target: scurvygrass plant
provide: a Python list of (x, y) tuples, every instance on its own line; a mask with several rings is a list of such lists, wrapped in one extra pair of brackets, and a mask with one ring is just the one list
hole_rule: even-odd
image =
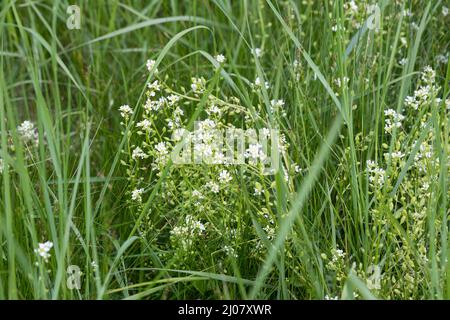
[(450, 156), (450, 122), (449, 5), (443, 1), (308, 1), (233, 1), (217, 0), (167, 1), (48, 1), (22, 2), (6, 1), (0, 12), (0, 299), (448, 299), (450, 295), (450, 266), (448, 256), (448, 236)]

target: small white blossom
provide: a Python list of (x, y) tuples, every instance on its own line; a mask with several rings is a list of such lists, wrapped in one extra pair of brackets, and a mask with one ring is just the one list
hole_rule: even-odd
[(403, 66), (407, 64), (408, 60), (407, 58), (401, 58), (403, 59), (399, 60), (399, 65)]
[[(147, 59), (146, 66), (149, 72), (151, 72), (154, 67), (156, 63), (156, 61), (151, 59), (149, 59), (148, 61)], [(155, 69), (155, 73), (158, 73), (158, 69)]]
[(256, 185), (258, 186), (255, 186), (254, 191), (254, 195), (259, 196), (264, 192), (264, 191), (260, 185)]
[[(176, 104), (180, 99), (181, 98), (177, 95), (173, 94), (167, 97), (167, 100), (170, 106), (172, 106)], [(180, 108), (179, 110), (181, 110)]]
[(437, 63), (442, 64), (447, 64), (449, 58), (449, 54), (448, 52), (445, 54), (440, 54), (436, 56), (436, 59)]
[(257, 57), (259, 58), (262, 57), (263, 53), (262, 49), (258, 48), (255, 48), (253, 51), (253, 52), (256, 56)]
[(220, 189), (218, 184), (214, 182), (210, 181), (206, 184), (206, 188), (212, 190), (210, 191), (217, 194), (218, 192), (219, 194)]
[(165, 142), (160, 142), (155, 146), (155, 150), (161, 155), (165, 155), (169, 153), (168, 152), (167, 147)]
[(31, 142), (37, 145), (39, 141), (39, 138), (37, 130), (34, 125), (31, 121), (26, 120), (16, 128), (21, 138), (24, 142)]
[(224, 55), (220, 54), (219, 54), (215, 57), (216, 61), (220, 64), (223, 64), (224, 63), (226, 59)]
[(131, 196), (132, 200), (140, 203), (141, 201), (142, 203), (142, 195), (144, 191), (144, 189), (142, 188), (140, 189), (134, 189), (132, 192)]
[(227, 170), (222, 170), (219, 174), (219, 181), (224, 184), (225, 183), (227, 183), (231, 181), (232, 179), (232, 177)]
[(133, 151), (132, 154), (132, 158), (135, 160), (140, 159), (144, 159), (148, 157), (148, 156), (140, 147), (136, 147)]
[(250, 144), (249, 147), (244, 154), (246, 158), (250, 158), (254, 160), (255, 162), (258, 158), (259, 159), (262, 161), (264, 161), (266, 159), (266, 155), (264, 153), (262, 149), (262, 145), (258, 143), (254, 143), (256, 144)]
[(151, 130), (151, 122), (147, 119), (145, 119), (141, 121), (136, 124), (137, 127), (142, 129), (146, 131), (146, 132), (150, 132)]
[(53, 246), (53, 243), (50, 241), (46, 241), (46, 242), (38, 244), (38, 248), (34, 250), (39, 256), (43, 258), (45, 262), (48, 262), (48, 260), (51, 256), (49, 252)]
[(394, 151), (396, 152), (389, 153), (391, 154), (387, 153), (384, 154), (385, 158), (393, 157), (391, 158), (393, 159), (400, 159), (404, 157), (404, 154), (403, 153), (399, 151)]
[(395, 128), (400, 128), (401, 126), (401, 122), (406, 118), (401, 114), (396, 112), (396, 111), (392, 109), (388, 109), (384, 111), (385, 117), (386, 115), (385, 124), (385, 131), (389, 133)]
[(120, 113), (123, 118), (127, 119), (134, 113), (132, 109), (131, 109), (129, 105), (122, 105), (119, 109)]
[(191, 88), (194, 93), (201, 93), (204, 91), (206, 83), (205, 79), (201, 78), (197, 78), (193, 77), (192, 79), (191, 77)]
[[(256, 77), (254, 84), (257, 87), (261, 87), (262, 85), (261, 79), (258, 77)], [(268, 89), (270, 88), (270, 86), (269, 82), (265, 81), (264, 84), (265, 88)]]
[(282, 100), (271, 100), (271, 106), (276, 109), (276, 108), (280, 108), (284, 106), (285, 102)]
[(151, 91), (150, 94), (152, 96), (154, 96), (156, 91), (157, 92), (160, 91), (161, 87), (158, 80), (153, 81), (155, 82), (150, 83), (149, 82), (147, 86), (150, 91)]

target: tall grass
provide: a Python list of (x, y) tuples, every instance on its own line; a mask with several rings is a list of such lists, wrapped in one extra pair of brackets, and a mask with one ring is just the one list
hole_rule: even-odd
[[(0, 299), (248, 299), (321, 299), (335, 297), (345, 299), (450, 299), (450, 265), (448, 259), (449, 125), (450, 66), (448, 62), (450, 15), (446, 15), (443, 1), (244, 1), (217, 0), (161, 1), (19, 1), (7, 0), (0, 11), (0, 121), (1, 130), (0, 255)], [(204, 196), (205, 210), (198, 210), (189, 194), (211, 167), (179, 168), (169, 161), (158, 174), (145, 170), (145, 182), (136, 177), (130, 162), (138, 118), (143, 114), (148, 85), (156, 78), (169, 85), (196, 108), (186, 111), (186, 127), (192, 129), (195, 121), (204, 118), (211, 94), (233, 106), (235, 97), (256, 128), (280, 128), (290, 147), (279, 163), (290, 172), (287, 180), (282, 170), (271, 176), (257, 175), (254, 169), (236, 168), (226, 194)], [(170, 232), (190, 214), (213, 227), (206, 237), (200, 237), (187, 253)], [(440, 89), (415, 111), (404, 102), (422, 84), (425, 67), (430, 65), (436, 73), (433, 84)], [(74, 4), (81, 8), (81, 29), (70, 30), (66, 25), (68, 6)], [(374, 186), (366, 160), (373, 160), (386, 172), (385, 182)], [(24, 140), (18, 127), (27, 119), (36, 124), (37, 142)], [(402, 126), (386, 132), (387, 108), (405, 115)], [(228, 253), (223, 235), (233, 227), (242, 231), (233, 244), (236, 255)], [(207, 79), (204, 94), (190, 96), (191, 76)], [(272, 238), (260, 220), (263, 212), (274, 216), (275, 233)], [(141, 206), (133, 203), (130, 193), (139, 181), (145, 190)], [(34, 249), (47, 240), (53, 243), (47, 263)], [(371, 28), (371, 13), (365, 9), (375, 3), (380, 13), (379, 28)], [(81, 288), (72, 288), (69, 266), (79, 266)], [(120, 116), (119, 106), (129, 104), (135, 112), (128, 123)], [(263, 200), (255, 200), (253, 189), (256, 181), (267, 190)], [(247, 126), (247, 120), (230, 114), (222, 121)], [(285, 101), (282, 113), (271, 112), (273, 98)], [(255, 78), (270, 82), (270, 88), (253, 89)], [(179, 193), (171, 200), (162, 200), (170, 185)], [(420, 155), (429, 152), (426, 170), (419, 170)], [(146, 59), (154, 59), (158, 73), (146, 70)], [(221, 66), (214, 56), (222, 53), (227, 59)], [(160, 121), (157, 130), (162, 136), (166, 126)], [(297, 173), (291, 170), (296, 165), (302, 170)], [(404, 153), (398, 161), (395, 152)], [(255, 181), (248, 181), (249, 171)]]

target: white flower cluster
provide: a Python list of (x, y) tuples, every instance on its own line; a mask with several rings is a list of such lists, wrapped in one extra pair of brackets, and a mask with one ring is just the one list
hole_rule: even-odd
[(148, 158), (148, 155), (139, 147), (137, 147), (133, 150), (132, 155), (132, 159), (134, 159), (135, 160)]
[(223, 64), (226, 60), (225, 56), (221, 54), (217, 54), (215, 58), (216, 60), (219, 64)]
[(232, 177), (228, 171), (224, 169), (219, 174), (219, 180), (221, 184), (225, 184), (229, 183), (232, 179)]
[(284, 100), (277, 100), (273, 99), (275, 100), (271, 100), (271, 112), (274, 113), (279, 111), (282, 110), (283, 117), (284, 116), (286, 116), (286, 112), (283, 108), (285, 104)]
[(154, 164), (153, 168), (155, 171), (158, 167), (164, 166), (167, 162), (169, 158), (169, 152), (168, 143), (164, 141), (161, 141), (154, 146), (154, 153), (155, 151), (154, 160)]
[[(260, 78), (261, 77), (256, 77), (255, 80), (254, 84), (255, 88), (261, 88), (263, 84)], [(264, 84), (265, 89), (269, 89), (270, 87), (270, 85), (268, 81), (265, 81)]]
[(388, 109), (384, 111), (384, 115), (386, 116), (385, 122), (385, 126), (384, 128), (387, 133), (391, 133), (394, 128), (400, 128), (402, 124), (401, 122), (405, 119), (405, 118), (406, 117), (392, 109)]
[(341, 78), (337, 78), (334, 80), (334, 84), (335, 83), (337, 87), (341, 88), (344, 84), (344, 87), (345, 85), (346, 87), (350, 80), (348, 77), (344, 76), (341, 81)]
[(46, 241), (46, 242), (38, 244), (38, 248), (34, 250), (39, 256), (43, 258), (45, 262), (48, 262), (48, 260), (51, 256), (49, 252), (53, 246), (53, 243), (49, 241)]
[(386, 173), (384, 169), (378, 167), (377, 163), (371, 160), (367, 160), (366, 164), (367, 166), (367, 171), (369, 174), (369, 181), (372, 187), (381, 187), (384, 183), (386, 177)]
[(341, 268), (344, 264), (344, 260), (346, 256), (346, 253), (342, 250), (338, 248), (334, 249), (332, 249), (331, 252), (332, 255), (330, 260), (326, 265), (329, 270), (336, 271), (340, 271)]
[(144, 189), (142, 188), (138, 189), (134, 189), (132, 192), (131, 197), (133, 201), (140, 203), (142, 202), (142, 195), (144, 191)]
[(267, 157), (263, 150), (263, 146), (262, 145), (258, 143), (253, 143), (255, 144), (250, 144), (244, 155), (244, 156), (250, 160), (249, 163), (254, 165), (259, 161), (263, 162), (265, 161)]
[(196, 238), (203, 235), (206, 231), (206, 227), (203, 223), (196, 219), (191, 215), (186, 215), (185, 219), (183, 224), (175, 226), (170, 232), (173, 241), (181, 245), (184, 250), (188, 250), (192, 245)]
[(22, 140), (26, 143), (32, 143), (37, 146), (39, 142), (39, 137), (38, 132), (34, 125), (35, 124), (30, 121), (26, 120), (16, 128)]
[(192, 79), (191, 77), (191, 88), (194, 93), (199, 94), (203, 93), (205, 89), (206, 84), (206, 80), (203, 78), (197, 78), (193, 77)]
[(416, 91), (415, 89), (413, 96), (407, 96), (405, 99), (405, 105), (410, 108), (417, 110), (422, 106), (430, 101), (430, 98), (435, 94), (436, 94), (439, 88), (435, 86), (435, 71), (431, 67), (427, 66), (424, 69), (421, 75), (421, 79), (423, 83)]
[(128, 105), (123, 105), (119, 107), (119, 110), (122, 117), (126, 120), (128, 120), (133, 113), (134, 113), (130, 106)]
[(259, 48), (256, 48), (252, 50), (252, 54), (253, 52), (257, 58), (258, 58), (262, 57), (263, 53), (263, 50)]
[[(153, 72), (151, 71), (154, 69), (156, 62), (155, 60), (149, 59), (148, 61), (147, 59), (146, 66), (149, 72)], [(156, 74), (158, 73), (158, 69), (156, 68), (154, 71), (155, 75)]]
[(230, 246), (226, 245), (223, 248), (224, 252), (229, 256), (237, 259), (238, 257), (238, 256), (234, 248)]

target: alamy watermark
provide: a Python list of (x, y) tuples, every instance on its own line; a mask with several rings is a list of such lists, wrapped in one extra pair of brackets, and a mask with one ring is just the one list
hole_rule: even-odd
[(78, 29), (82, 28), (81, 27), (81, 11), (79, 6), (75, 5), (71, 5), (67, 7), (66, 13), (70, 15), (67, 19), (66, 21), (66, 25), (69, 30)]
[(69, 265), (66, 271), (67, 273), (67, 280), (66, 282), (67, 288), (71, 290), (76, 289), (81, 289), (81, 276), (82, 274), (79, 266), (75, 265)]
[(381, 11), (380, 7), (376, 4), (372, 4), (367, 7), (367, 13), (369, 16), (367, 20), (367, 28), (370, 30), (378, 31), (380, 27)]

